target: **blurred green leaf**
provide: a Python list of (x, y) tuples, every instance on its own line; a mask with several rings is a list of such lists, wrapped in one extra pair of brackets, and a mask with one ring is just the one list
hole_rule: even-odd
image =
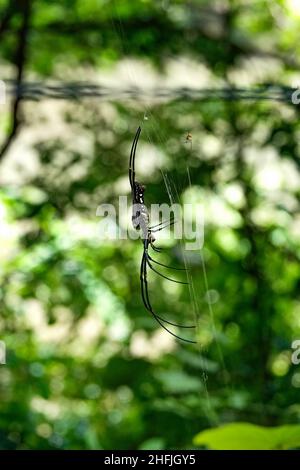
[(300, 425), (288, 425), (276, 427), (264, 427), (248, 423), (232, 423), (221, 426), (218, 428), (206, 430), (199, 433), (194, 439), (194, 443), (199, 446), (205, 446), (211, 449), (220, 450), (278, 450), (291, 449), (300, 447)]

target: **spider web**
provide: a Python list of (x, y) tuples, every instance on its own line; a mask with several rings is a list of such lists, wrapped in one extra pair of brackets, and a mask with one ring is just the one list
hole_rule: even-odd
[[(216, 347), (220, 366), (222, 370), (222, 380), (224, 389), (227, 396), (230, 396), (232, 389), (229, 372), (226, 366), (221, 344), (219, 340), (215, 322), (215, 314), (213, 304), (209, 295), (210, 289), (203, 247), (198, 250), (198, 263), (202, 268), (202, 273), (204, 289), (202, 296), (196, 293), (196, 287), (194, 278), (189, 268), (190, 264), (183, 245), (183, 240), (179, 240), (182, 256), (188, 279), (188, 283), (190, 301), (193, 309), (193, 313), (197, 334), (201, 328), (201, 316), (204, 312), (200, 304), (202, 300), (206, 298), (207, 307), (210, 321), (210, 325), (213, 337), (213, 341)], [(196, 344), (192, 346), (197, 352), (199, 360), (201, 373), (201, 380), (203, 385), (203, 389), (199, 390), (199, 395), (205, 398), (206, 406), (204, 412), (211, 426), (215, 426), (219, 424), (219, 419), (210, 395), (209, 386), (209, 373), (205, 364), (206, 357), (204, 356), (206, 349), (198, 340)], [(166, 141), (160, 130), (159, 121), (152, 112), (149, 106), (144, 105), (140, 125), (145, 131), (148, 140), (151, 145), (155, 145), (152, 136), (155, 136), (155, 140), (165, 149)], [(126, 45), (126, 36), (120, 16), (114, 0), (112, 3), (117, 23), (112, 17), (110, 20), (125, 57), (129, 56)], [(180, 202), (179, 193), (179, 189), (174, 181), (167, 173), (160, 169), (165, 188), (171, 205)], [(128, 77), (137, 89), (138, 81), (134, 70), (129, 63), (125, 63)], [(186, 168), (189, 189), (192, 187), (192, 182), (188, 162)], [(148, 130), (148, 126), (151, 127), (151, 134)], [(186, 347), (185, 344), (180, 347)], [(198, 290), (200, 293), (200, 285)]]
[[(219, 340), (215, 322), (215, 316), (213, 304), (209, 295), (210, 289), (204, 253), (204, 246), (197, 251), (198, 259), (198, 263), (202, 268), (202, 273), (204, 284), (204, 292), (201, 297), (207, 299), (207, 307), (209, 315), (214, 344), (216, 345), (219, 362), (222, 369), (222, 379), (225, 391), (228, 397), (232, 392), (232, 388), (230, 380), (230, 375), (225, 363), (224, 357), (221, 344)], [(196, 293), (196, 286), (186, 253), (183, 240), (179, 240), (183, 260), (188, 276), (190, 301), (193, 308), (193, 314), (195, 322), (197, 326), (197, 334), (201, 328), (201, 315), (205, 311), (200, 305), (201, 298)], [(202, 346), (199, 339), (195, 347), (197, 349), (199, 357), (203, 364), (201, 370), (201, 379), (203, 384), (203, 388), (207, 403), (207, 407), (206, 411), (207, 417), (212, 426), (218, 425), (219, 421), (210, 397), (209, 388), (209, 374), (205, 365), (205, 357), (204, 355), (207, 350)], [(180, 203), (179, 191), (175, 182), (167, 173), (160, 169), (168, 197), (171, 205), (175, 203)], [(155, 117), (152, 112), (148, 111), (148, 121), (152, 128), (152, 132), (156, 135), (161, 145), (164, 146), (167, 141), (163, 138), (159, 129), (158, 121)], [(188, 163), (186, 168), (189, 188), (193, 187)], [(149, 142), (154, 144), (148, 133), (148, 138)], [(198, 290), (200, 293), (200, 285)]]

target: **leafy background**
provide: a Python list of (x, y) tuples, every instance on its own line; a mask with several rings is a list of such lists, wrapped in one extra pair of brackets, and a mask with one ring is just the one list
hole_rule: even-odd
[[(120, 100), (114, 96), (119, 85), (148, 86), (154, 93), (161, 87), (252, 87), (266, 85), (296, 86), (299, 79), (299, 43), (300, 9), (296, 1), (156, 1), (118, 0), (0, 1), (0, 62), (2, 79), (43, 83), (90, 82), (105, 84), (113, 90), (107, 98), (19, 100), (12, 97), (1, 109), (0, 129), (3, 142), (11, 136), (1, 153), (0, 192), (1, 241), (0, 337), (7, 345), (7, 365), (0, 365), (0, 449), (159, 449), (199, 447), (220, 448), (298, 448), (300, 369), (291, 363), (291, 343), (300, 335), (299, 266), (300, 193), (299, 108), (289, 102), (268, 101), (202, 100), (149, 98)], [(205, 242), (202, 251), (187, 253), (196, 295), (191, 297), (188, 290), (151, 276), (151, 291), (156, 310), (178, 321), (191, 321), (195, 304), (198, 318), (197, 347), (173, 341), (148, 315), (141, 303), (139, 281), (140, 243), (131, 240), (116, 241), (100, 240), (97, 206), (103, 202), (118, 204), (119, 194), (129, 194), (127, 177), (129, 149), (137, 126), (146, 116), (138, 154), (140, 178), (147, 184), (147, 203), (169, 202), (161, 170), (169, 179), (173, 193), (182, 202), (202, 203), (205, 213)], [(181, 248), (173, 241), (160, 259), (177, 264), (183, 262)], [(192, 148), (184, 143), (187, 131), (193, 134)], [(192, 175), (190, 187), (186, 166)]]

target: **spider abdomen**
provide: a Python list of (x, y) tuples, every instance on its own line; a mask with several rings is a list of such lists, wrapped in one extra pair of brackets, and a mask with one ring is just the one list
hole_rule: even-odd
[(145, 205), (146, 204), (142, 204), (138, 203), (140, 204), (134, 204), (133, 208), (132, 221), (133, 227), (137, 230), (141, 230), (143, 235), (143, 238), (147, 238), (148, 231), (149, 225), (149, 214), (147, 208)]

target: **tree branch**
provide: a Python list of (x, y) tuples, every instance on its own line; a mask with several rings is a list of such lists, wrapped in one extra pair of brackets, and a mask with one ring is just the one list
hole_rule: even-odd
[(11, 128), (7, 137), (0, 150), (0, 161), (2, 160), (18, 133), (22, 119), (20, 105), (22, 98), (19, 91), (23, 78), (26, 59), (27, 47), (27, 39), (29, 30), (29, 26), (31, 10), (31, 0), (21, 0), (18, 4), (18, 6), (22, 15), (22, 20), (19, 32), (15, 63), (17, 68), (16, 81), (16, 87), (15, 98), (12, 104), (11, 113)]
[(15, 0), (10, 0), (8, 3), (6, 10), (3, 14), (2, 20), (0, 24), (0, 38), (1, 40), (1, 36), (9, 29), (10, 25), (11, 19), (16, 11), (16, 4)]

